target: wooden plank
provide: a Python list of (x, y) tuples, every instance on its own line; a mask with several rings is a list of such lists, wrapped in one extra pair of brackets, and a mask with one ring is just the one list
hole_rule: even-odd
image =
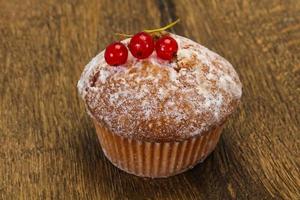
[[(13, 1), (0, 1), (0, 177), (0, 199), (168, 199), (300, 199), (300, 114), (300, 81), (300, 14), (300, 2), (293, 0), (281, 1), (277, 0), (261, 1), (220, 0), (202, 1), (195, 0), (139, 1), (80, 0), (70, 1), (49, 0), (45, 1), (31, 0)], [(244, 86), (243, 103), (226, 126), (224, 133), (216, 150), (204, 163), (185, 173), (168, 179), (155, 180), (139, 178), (125, 173), (112, 166), (103, 155), (92, 124), (77, 93), (76, 83), (85, 64), (108, 44), (116, 39), (114, 32), (134, 33), (140, 30), (165, 24), (180, 17), (181, 23), (172, 29), (173, 32), (192, 38), (227, 58), (236, 67)]]

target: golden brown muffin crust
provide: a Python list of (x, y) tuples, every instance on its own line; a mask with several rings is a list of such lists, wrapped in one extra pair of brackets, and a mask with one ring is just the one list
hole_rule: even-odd
[[(177, 58), (171, 62), (163, 61), (157, 58), (155, 52), (148, 59), (142, 60), (137, 60), (130, 55), (127, 63), (123, 66), (113, 67), (106, 64), (103, 58), (103, 52), (93, 59), (86, 68), (78, 84), (79, 91), (85, 101), (90, 114), (100, 123), (106, 126), (110, 131), (123, 136), (148, 141), (177, 141), (186, 139), (206, 132), (211, 128), (223, 123), (230, 114), (234, 111), (238, 104), (241, 96), (241, 84), (237, 74), (229, 62), (220, 56), (214, 53), (202, 46), (188, 39), (175, 35), (171, 35), (176, 39), (179, 44), (179, 50), (177, 54)], [(127, 44), (128, 40), (122, 42)]]

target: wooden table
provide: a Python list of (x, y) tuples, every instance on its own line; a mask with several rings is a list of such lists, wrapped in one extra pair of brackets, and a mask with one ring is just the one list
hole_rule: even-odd
[[(43, 1), (37, 0), (9, 1), (1, 0), (0, 5), (0, 194), (0, 199), (237, 199), (300, 199), (300, 94), (300, 0), (279, 1), (275, 0), (254, 1), (248, 0), (215, 0), (139, 1), (125, 0), (121, 1), (101, 0), (53, 0)], [(242, 104), (226, 126), (225, 130), (216, 150), (204, 163), (185, 173), (171, 178), (154, 180), (139, 178), (125, 173), (112, 166), (103, 155), (92, 124), (77, 93), (76, 84), (85, 64), (108, 44), (117, 39), (114, 32), (134, 33), (145, 28), (158, 27), (178, 18), (182, 22), (170, 31), (191, 38), (224, 56), (234, 65), (239, 74), (244, 86)]]

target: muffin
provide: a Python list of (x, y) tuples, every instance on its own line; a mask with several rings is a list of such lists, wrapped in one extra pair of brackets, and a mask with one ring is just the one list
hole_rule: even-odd
[[(91, 116), (104, 153), (113, 165), (131, 174), (144, 177), (168, 177), (186, 171), (205, 159), (215, 148), (219, 140), (225, 122), (238, 106), (242, 93), (242, 85), (236, 72), (230, 63), (222, 57), (197, 43), (189, 39), (173, 34), (168, 35), (175, 39), (178, 45), (178, 50), (174, 58), (170, 61), (160, 59), (155, 51), (147, 59), (136, 59), (129, 51), (126, 63), (118, 66), (109, 66), (104, 57), (104, 51), (97, 55), (85, 68), (78, 83), (78, 88), (80, 95), (85, 103), (87, 112)], [(128, 47), (129, 39), (121, 41), (124, 45)]]

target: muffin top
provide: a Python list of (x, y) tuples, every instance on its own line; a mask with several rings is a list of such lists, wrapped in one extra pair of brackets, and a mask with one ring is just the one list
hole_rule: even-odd
[[(197, 43), (189, 39), (174, 34), (170, 34), (177, 42), (179, 47), (176, 58), (172, 61), (160, 60), (154, 51), (149, 58), (141, 60), (135, 58), (129, 53), (127, 62), (120, 66), (109, 66), (104, 59), (104, 51), (98, 54), (85, 68), (78, 83), (78, 91), (85, 102), (89, 114), (97, 121), (111, 131), (116, 134), (145, 141), (159, 142), (164, 141), (180, 141), (207, 132), (212, 128), (223, 123), (226, 119), (236, 108), (242, 95), (242, 85), (236, 72), (230, 63), (222, 57)], [(121, 42), (128, 46), (129, 38)]]

